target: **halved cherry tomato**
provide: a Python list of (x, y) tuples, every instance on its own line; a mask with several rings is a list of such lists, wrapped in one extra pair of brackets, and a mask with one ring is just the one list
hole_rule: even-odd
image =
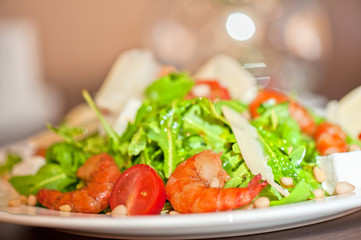
[[(223, 87), (217, 80), (196, 80), (194, 88), (195, 88), (199, 86), (205, 86), (209, 88), (209, 92), (203, 97), (206, 97), (212, 100), (218, 99), (225, 100), (230, 100), (231, 98), (227, 88)], [(188, 97), (190, 98), (197, 97), (198, 95), (192, 91), (189, 95)]]
[(252, 117), (254, 118), (258, 116), (259, 116), (258, 109), (261, 105), (262, 104), (269, 100), (273, 99), (275, 102), (275, 104), (279, 104), (284, 102), (289, 101), (289, 97), (286, 95), (278, 91), (271, 89), (264, 89), (260, 91), (256, 97), (251, 103), (249, 106), (249, 109)]
[(124, 171), (115, 184), (109, 199), (111, 209), (113, 209), (119, 205), (125, 205), (128, 211), (128, 215), (140, 215), (159, 214), (164, 206), (166, 200), (165, 185), (161, 178), (150, 166), (143, 164), (137, 164)]

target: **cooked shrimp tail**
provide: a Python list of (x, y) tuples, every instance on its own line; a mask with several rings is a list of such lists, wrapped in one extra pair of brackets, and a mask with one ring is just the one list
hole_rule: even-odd
[(262, 181), (261, 183), (262, 178), (261, 174), (257, 174), (249, 183), (247, 187), (248, 190), (249, 188), (249, 193), (252, 199), (256, 197), (260, 192), (262, 190), (267, 186), (267, 182), (266, 181)]
[(195, 155), (184, 162), (179, 164), (167, 182), (166, 189), (167, 196), (173, 207), (177, 212), (184, 213), (196, 213), (222, 211), (235, 209), (246, 205), (252, 202), (254, 198), (258, 196), (260, 192), (267, 184), (267, 182), (261, 182), (261, 175), (256, 175), (250, 182), (246, 188), (223, 188), (226, 181), (231, 179), (222, 167), (222, 163), (219, 155), (209, 150), (204, 151)]
[(77, 176), (83, 180), (86, 184), (86, 186), (78, 190), (63, 193), (57, 190), (41, 189), (37, 194), (38, 201), (44, 206), (50, 209), (59, 210), (60, 207), (64, 205), (69, 205), (72, 212), (91, 213), (98, 213), (109, 207), (109, 198), (114, 185), (121, 173), (112, 157), (106, 154), (99, 154), (88, 159), (77, 171)]

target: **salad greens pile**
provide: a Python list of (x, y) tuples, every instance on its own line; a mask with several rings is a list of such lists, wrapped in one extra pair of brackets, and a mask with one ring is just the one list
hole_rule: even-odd
[[(84, 163), (87, 158), (98, 153), (106, 152), (113, 156), (119, 167), (122, 171), (133, 165), (141, 163), (150, 165), (162, 178), (166, 182), (178, 164), (202, 150), (209, 149), (222, 154), (223, 167), (231, 177), (224, 187), (245, 187), (253, 176), (244, 161), (238, 145), (230, 127), (221, 110), (222, 106), (227, 106), (240, 113), (244, 112), (249, 106), (237, 100), (225, 100), (213, 101), (204, 97), (188, 99), (187, 97), (195, 82), (185, 73), (173, 73), (159, 79), (146, 88), (143, 104), (138, 110), (134, 122), (128, 124), (127, 129), (120, 137), (104, 118), (87, 92), (83, 92), (83, 96), (97, 115), (106, 132), (105, 136), (94, 134), (83, 139), (76, 137), (87, 130), (81, 127), (70, 128), (65, 125), (56, 128), (48, 127), (63, 137), (64, 141), (53, 145), (46, 151), (46, 163), (35, 175), (11, 177), (10, 182), (19, 193), (24, 195), (35, 194), (42, 188), (49, 188), (65, 191), (73, 190), (82, 185), (76, 174), (77, 169)], [(262, 191), (261, 195), (269, 197), (272, 205), (296, 202), (312, 198), (312, 191), (320, 186), (313, 176), (312, 168), (316, 163), (317, 154), (313, 139), (303, 134), (298, 125), (290, 116), (287, 103), (277, 105), (265, 104), (261, 106), (261, 116), (250, 122), (258, 130), (259, 138), (268, 161), (268, 165), (272, 168), (275, 181), (279, 183), (282, 177), (293, 177), (295, 186), (287, 189), (292, 193), (287, 197), (283, 197), (269, 185)]]

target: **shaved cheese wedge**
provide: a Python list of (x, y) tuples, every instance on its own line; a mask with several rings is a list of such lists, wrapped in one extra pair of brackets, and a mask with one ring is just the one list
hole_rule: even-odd
[(123, 110), (119, 115), (113, 126), (113, 128), (117, 133), (118, 135), (122, 135), (126, 129), (128, 125), (129, 122), (132, 123), (134, 122), (138, 109), (142, 106), (142, 101), (136, 98), (130, 98), (127, 102)]
[(280, 193), (284, 196), (288, 196), (289, 192), (281, 186), (275, 182), (271, 167), (267, 163), (267, 159), (263, 152), (263, 149), (258, 139), (259, 138), (257, 130), (239, 113), (228, 107), (224, 106), (222, 110), (225, 117), (229, 123), (234, 134), (236, 138), (238, 144), (243, 157), (248, 167), (254, 175), (261, 174), (263, 180), (265, 180)]
[(29, 156), (24, 158), (23, 157), (22, 161), (14, 166), (11, 172), (11, 176), (18, 176), (33, 175), (37, 173), (40, 168), (44, 165), (45, 165), (46, 161), (44, 157), (38, 156)]
[(353, 90), (345, 96), (339, 101), (330, 101), (326, 108), (326, 116), (329, 121), (340, 125), (344, 131), (353, 138), (357, 139), (359, 134), (361, 133), (361, 85), (359, 87)]
[(240, 63), (235, 59), (229, 56), (225, 55), (217, 55), (212, 58), (197, 71), (194, 75), (194, 79), (201, 79), (218, 80), (223, 86), (227, 88), (230, 94), (233, 99), (238, 99), (244, 102), (248, 103), (252, 101), (257, 94), (257, 86), (256, 81), (253, 75), (242, 67)]
[(114, 64), (101, 87), (95, 97), (96, 104), (102, 109), (106, 109), (117, 115), (118, 115), (123, 108), (126, 102), (129, 98), (134, 97), (142, 99), (144, 88), (157, 78), (160, 67), (159, 63), (155, 59), (152, 52), (146, 49), (135, 49), (126, 52), (120, 55)]
[(317, 158), (317, 162), (320, 168), (325, 172), (326, 176), (326, 180), (322, 184), (323, 188), (331, 195), (335, 193), (336, 184), (343, 181), (347, 182), (355, 186), (356, 191), (357, 190), (361, 189), (361, 175), (359, 170), (361, 167), (361, 151), (352, 151), (354, 152), (341, 153), (337, 153), (326, 156), (321, 156)]

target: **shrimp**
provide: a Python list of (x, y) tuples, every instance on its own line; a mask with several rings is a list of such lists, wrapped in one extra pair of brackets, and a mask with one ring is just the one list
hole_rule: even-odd
[(281, 92), (275, 90), (269, 89), (262, 89), (250, 105), (250, 114), (254, 118), (260, 115), (257, 110), (261, 104), (267, 101), (272, 100), (277, 104), (285, 102), (289, 102), (289, 111), (291, 116), (298, 124), (302, 132), (306, 134), (311, 136), (315, 133), (317, 126), (313, 118), (309, 112), (300, 104), (285, 94)]
[(217, 154), (210, 150), (205, 150), (197, 154), (178, 165), (166, 184), (166, 191), (167, 197), (175, 210), (180, 213), (197, 213), (221, 211), (236, 209), (251, 203), (253, 200), (267, 184), (266, 181), (259, 183), (262, 176), (258, 175), (252, 179), (247, 188), (231, 188), (223, 189), (225, 182), (231, 178), (222, 167), (222, 163), (220, 157), (221, 154)]
[(291, 117), (297, 122), (300, 127), (301, 131), (306, 134), (313, 137), (316, 142), (316, 148), (321, 155), (325, 155), (334, 153), (339, 152), (344, 152), (347, 150), (346, 135), (338, 125), (332, 124), (327, 122), (323, 123), (318, 126), (309, 112), (301, 105), (286, 95), (282, 93), (275, 90), (269, 89), (264, 89), (260, 91), (258, 95), (250, 105), (250, 112), (253, 118), (259, 116), (257, 110), (260, 105), (265, 102), (272, 99), (274, 100), (276, 104), (289, 101), (289, 109)]
[(316, 148), (321, 155), (329, 155), (327, 154), (346, 152), (347, 150), (348, 144), (347, 146), (346, 140), (347, 136), (346, 135), (338, 125), (327, 122), (324, 122), (318, 126), (316, 132), (314, 136), (316, 143)]
[(70, 205), (72, 212), (91, 213), (98, 213), (105, 209), (109, 206), (109, 198), (114, 185), (121, 173), (112, 157), (107, 154), (98, 154), (88, 159), (77, 171), (77, 176), (85, 182), (86, 186), (81, 189), (63, 193), (57, 190), (41, 189), (37, 194), (37, 200), (44, 206), (50, 209), (59, 210), (59, 207), (66, 204)]

